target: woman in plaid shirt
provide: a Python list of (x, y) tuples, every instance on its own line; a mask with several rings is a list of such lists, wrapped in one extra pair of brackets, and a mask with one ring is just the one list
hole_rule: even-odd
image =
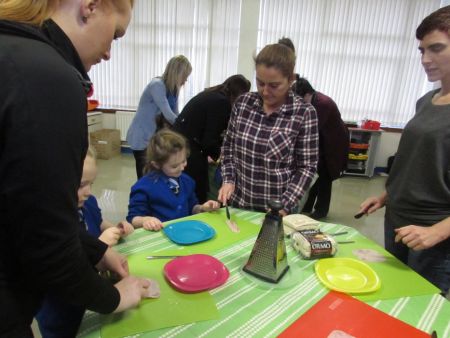
[(225, 204), (229, 203), (235, 207), (265, 211), (270, 199), (280, 199), (285, 207), (280, 212), (284, 215), (297, 211), (297, 203), (307, 190), (317, 169), (319, 141), (317, 115), (313, 106), (305, 102), (290, 89), (294, 76), (295, 54), (287, 47), (280, 44), (272, 44), (263, 48), (255, 59), (257, 92), (253, 92), (242, 95), (235, 102), (222, 149), (223, 156), (222, 167), (223, 184), (219, 191), (218, 199)]

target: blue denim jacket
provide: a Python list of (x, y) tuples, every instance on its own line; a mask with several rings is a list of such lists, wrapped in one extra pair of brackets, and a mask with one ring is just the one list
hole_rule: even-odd
[(178, 97), (168, 92), (162, 78), (154, 78), (147, 86), (141, 96), (136, 114), (134, 117), (127, 134), (126, 139), (132, 150), (145, 150), (156, 129), (156, 124), (155, 117), (162, 113), (164, 117), (169, 123), (173, 124), (178, 115), (177, 101)]

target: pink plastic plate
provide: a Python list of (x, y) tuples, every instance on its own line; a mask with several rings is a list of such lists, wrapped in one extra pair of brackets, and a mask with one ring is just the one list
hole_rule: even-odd
[(177, 289), (184, 292), (198, 292), (215, 288), (225, 283), (229, 276), (229, 271), (223, 263), (211, 256), (203, 254), (195, 254), (173, 259), (164, 266), (164, 274), (168, 281)]

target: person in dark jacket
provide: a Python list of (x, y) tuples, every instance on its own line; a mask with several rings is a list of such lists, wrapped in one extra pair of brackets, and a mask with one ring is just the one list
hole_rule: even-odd
[(208, 200), (207, 195), (209, 189), (208, 166), (208, 157), (217, 160), (220, 155), (220, 149), (222, 142), (224, 130), (226, 130), (233, 103), (240, 95), (250, 90), (251, 84), (243, 75), (233, 75), (226, 79), (222, 84), (208, 88), (191, 99), (186, 105), (177, 119), (174, 125), (174, 129), (183, 135), (188, 139), (190, 145), (191, 151), (185, 170), (186, 173), (193, 178), (196, 184), (196, 194), (199, 201), (202, 204)]
[(331, 98), (322, 93), (315, 91), (307, 79), (301, 78), (297, 75), (297, 79), (293, 90), (307, 102), (313, 105), (317, 112), (319, 128), (319, 152), (318, 173), (319, 177), (310, 189), (308, 198), (303, 209), (304, 212), (312, 212), (311, 217), (315, 219), (323, 218), (327, 216), (330, 204), (332, 187), (332, 181), (340, 177), (342, 173), (346, 168), (349, 148), (349, 133), (336, 104)]
[[(123, 36), (130, 20), (132, 0), (108, 1), (65, 1), (23, 0), (0, 2), (0, 71), (2, 82), (0, 94), (0, 228), (2, 232), (0, 239), (0, 337), (33, 337), (30, 325), (44, 295), (51, 295), (101, 313), (118, 312), (137, 304), (148, 291), (149, 281), (128, 275), (126, 259), (79, 227), (77, 208), (77, 190), (81, 180), (82, 166), (87, 148), (87, 93), (90, 88), (87, 73), (91, 66), (110, 57), (110, 47), (113, 39)], [(99, 276), (93, 266), (102, 271), (114, 271), (124, 278), (115, 285)], [(42, 23), (51, 16), (52, 21), (42, 29)]]

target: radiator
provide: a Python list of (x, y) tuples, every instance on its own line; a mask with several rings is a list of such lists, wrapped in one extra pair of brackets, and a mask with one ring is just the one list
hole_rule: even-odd
[(120, 130), (121, 141), (126, 141), (126, 135), (129, 127), (136, 112), (132, 111), (116, 111), (115, 115), (116, 123), (116, 128)]

